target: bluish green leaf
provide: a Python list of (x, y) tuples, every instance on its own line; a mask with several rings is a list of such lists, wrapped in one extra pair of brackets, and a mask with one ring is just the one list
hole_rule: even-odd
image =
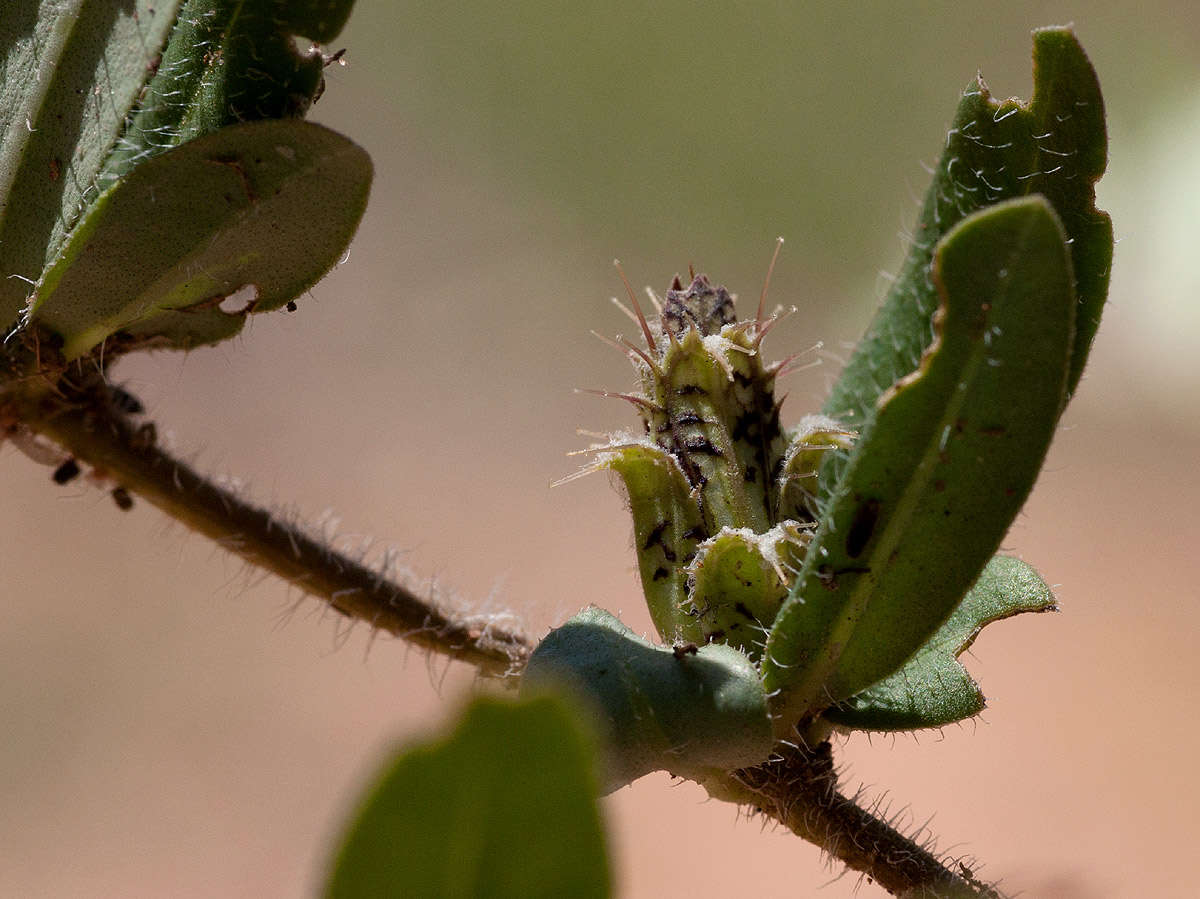
[(824, 712), (824, 717), (842, 727), (865, 730), (897, 731), (939, 727), (977, 715), (985, 709), (985, 696), (957, 658), (970, 647), (985, 625), (1024, 612), (1041, 612), (1056, 609), (1052, 591), (1031, 567), (1013, 557), (994, 556), (967, 595), (933, 637), (898, 671), (877, 684)]
[(339, 850), (326, 891), (330, 899), (373, 899), (393, 896), (462, 899), (484, 896), (508, 899), (608, 896), (610, 880), (592, 770), (593, 749), (571, 710), (551, 696), (514, 703), (482, 698), (471, 705), (450, 737), (399, 751), (365, 798)]
[[(100, 197), (38, 286), (32, 316), (64, 337), (64, 353), (72, 359), (120, 330), (142, 339), (161, 337), (166, 345), (186, 347), (221, 340), (239, 331), (248, 312), (276, 309), (312, 285), (336, 263), (354, 233), (366, 203), (372, 171), (368, 155), (351, 141), (321, 126), (293, 119), (260, 121), (227, 127), (145, 161)], [(248, 284), (258, 291), (235, 309), (221, 308), (222, 301)]]
[(523, 675), (522, 692), (566, 688), (579, 698), (595, 729), (606, 743), (605, 790), (612, 791), (649, 772), (662, 770), (701, 782), (712, 773), (759, 763), (769, 755), (773, 742), (766, 698), (756, 669), (746, 656), (726, 644), (657, 646), (638, 636), (605, 609), (588, 608), (549, 634), (535, 650)]
[(780, 722), (794, 722), (807, 713), (856, 694), (899, 668), (944, 622), (995, 551), (1034, 483), (1054, 432), (1066, 389), (1074, 338), (1075, 301), (1071, 261), (1063, 231), (1049, 203), (1039, 196), (1002, 203), (968, 217), (946, 235), (935, 254), (933, 278), (941, 299), (932, 342), (915, 370), (879, 398), (878, 410), (854, 446), (845, 473), (827, 505), (794, 589), (774, 623), (763, 661), (763, 678), (768, 693), (779, 690)]

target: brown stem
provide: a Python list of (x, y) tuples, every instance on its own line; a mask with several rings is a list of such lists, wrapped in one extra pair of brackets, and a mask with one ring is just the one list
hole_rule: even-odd
[(779, 757), (756, 767), (732, 772), (716, 790), (725, 798), (751, 805), (768, 817), (776, 819), (802, 838), (815, 844), (849, 868), (866, 876), (894, 895), (908, 897), (976, 897), (1000, 899), (1001, 895), (993, 886), (980, 882), (965, 861), (942, 859), (838, 791), (830, 744), (824, 741), (814, 750), (782, 747)]
[(40, 392), (8, 410), (23, 426), (49, 437), (78, 459), (85, 462), (187, 526), (214, 539), (223, 548), (299, 587), (306, 593), (326, 600), (334, 610), (428, 649), (476, 666), (484, 675), (501, 676), (518, 672), (532, 648), (528, 637), (492, 616), (459, 614), (388, 579), (379, 571), (339, 552), (301, 528), (249, 503), (209, 480), (155, 445), (152, 427), (136, 424), (101, 401), (85, 402), (82, 396), (66, 402), (57, 394)]

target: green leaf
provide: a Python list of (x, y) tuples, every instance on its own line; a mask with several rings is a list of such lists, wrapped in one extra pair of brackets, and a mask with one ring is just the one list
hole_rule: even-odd
[(84, 209), (97, 197), (97, 176), (149, 74), (148, 67), (173, 24), (180, 0), (6, 0), (0, 20), (0, 54), (4, 55), (0, 90), (0, 328), (14, 322), (22, 311), (33, 283), (54, 256)]
[(145, 90), (138, 109), (105, 166), (106, 185), (147, 158), (192, 139), (238, 122), (303, 116), (321, 88), (324, 59), (317, 48), (300, 53), (294, 39), (301, 36), (319, 44), (330, 41), (342, 30), (354, 0), (188, 0), (180, 11), (179, 20)]
[(592, 771), (592, 748), (570, 710), (559, 700), (546, 696), (515, 703), (489, 699), (475, 700), (448, 738), (403, 750), (394, 757), (363, 802), (336, 857), (326, 894), (333, 899), (391, 896), (460, 898), (601, 897), (609, 895), (610, 881)]
[(184, 142), (238, 122), (303, 115), (321, 88), (324, 59), (318, 49), (298, 51), (295, 38), (331, 41), (343, 27), (354, 0), (133, 0), (8, 0), (0, 25), (0, 50), (4, 55), (4, 76), (0, 84), (0, 199), (0, 326), (15, 321), (25, 305), (31, 283), (38, 280), (92, 204), (135, 165)]
[[(297, 120), (273, 120), (232, 126), (189, 142), (143, 163), (109, 190), (95, 204), (38, 286), (32, 316), (64, 337), (67, 358), (78, 356), (119, 330), (140, 338), (160, 337), (171, 346), (188, 347), (224, 339), (240, 330), (247, 312), (276, 309), (312, 285), (335, 264), (354, 233), (365, 206), (372, 172), (369, 156), (355, 144), (327, 128)], [(246, 309), (222, 310), (220, 302), (246, 284), (257, 287), (257, 299), (248, 297)]]
[(998, 546), (1032, 486), (1053, 435), (1066, 390), (1074, 337), (1075, 302), (1071, 262), (1061, 226), (1048, 202), (1037, 196), (1003, 203), (968, 217), (945, 236), (934, 256), (933, 279), (941, 297), (933, 341), (916, 370), (880, 397), (877, 413), (857, 441), (842, 479), (829, 501), (793, 591), (776, 620), (764, 655), (763, 676), (767, 692), (781, 691), (777, 709), (790, 724), (808, 712), (852, 696), (895, 671), (942, 625)]
[(773, 742), (766, 698), (756, 669), (747, 657), (726, 644), (657, 646), (638, 636), (604, 609), (588, 608), (549, 634), (531, 656), (522, 679), (522, 692), (565, 688), (578, 697), (596, 732), (606, 741), (605, 792), (612, 791), (652, 771), (661, 770), (702, 782), (709, 774), (759, 763), (769, 755)]
[[(1104, 104), (1096, 74), (1073, 33), (1064, 27), (1034, 31), (1034, 92), (1027, 107), (1015, 99), (996, 101), (980, 77), (971, 80), (963, 95), (915, 229), (912, 247), (895, 284), (845, 367), (823, 410), (850, 428), (863, 429), (875, 414), (876, 401), (895, 381), (915, 368), (932, 335), (930, 320), (939, 300), (931, 276), (932, 255), (939, 240), (964, 218), (978, 210), (1010, 198), (1041, 194), (1051, 203), (1069, 238), (1078, 306), (1067, 393), (1073, 392), (1082, 372), (1106, 297), (1113, 243), (1111, 220), (1094, 206), (1094, 183), (1104, 172), (1107, 156)], [(837, 478), (823, 476), (822, 483), (828, 490)], [(836, 466), (844, 465), (846, 454), (838, 453)]]
[(1056, 609), (1052, 591), (1030, 566), (1013, 557), (994, 556), (969, 592), (936, 634), (898, 671), (877, 684), (826, 711), (823, 717), (842, 727), (865, 730), (897, 731), (939, 727), (980, 714), (986, 705), (983, 693), (956, 658), (969, 648), (985, 625), (1024, 612), (1042, 612)]

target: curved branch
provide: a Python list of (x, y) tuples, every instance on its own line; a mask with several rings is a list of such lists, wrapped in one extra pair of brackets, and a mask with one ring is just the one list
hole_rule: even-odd
[(22, 425), (55, 441), (74, 457), (107, 474), (122, 487), (137, 494), (173, 518), (216, 541), (223, 548), (297, 586), (306, 593), (325, 600), (334, 610), (435, 652), (476, 666), (483, 675), (502, 676), (518, 672), (532, 648), (530, 638), (492, 615), (463, 615), (388, 579), (383, 573), (338, 551), (298, 526), (246, 501), (207, 478), (155, 445), (152, 426), (135, 424), (93, 393), (70, 401), (43, 391), (38, 398), (26, 397), (8, 410)]
[[(475, 665), (484, 676), (516, 676), (533, 650), (531, 638), (502, 624), (496, 616), (459, 614), (417, 594), (356, 559), (341, 554), (324, 541), (254, 505), (208, 479), (155, 445), (153, 427), (135, 422), (116, 408), (101, 377), (83, 378), (86, 386), (27, 372), (46, 369), (26, 358), (22, 366), (6, 357), (0, 377), (0, 421), (10, 430), (25, 428), (54, 440), (75, 458), (85, 462), (187, 526), (215, 540), (219, 545), (325, 601), (335, 610), (435, 652)], [(980, 882), (963, 862), (941, 859), (838, 791), (829, 743), (824, 742), (813, 751), (789, 750), (763, 765), (735, 771), (705, 785), (715, 797), (752, 807), (895, 894), (910, 897), (1001, 897), (994, 888)]]

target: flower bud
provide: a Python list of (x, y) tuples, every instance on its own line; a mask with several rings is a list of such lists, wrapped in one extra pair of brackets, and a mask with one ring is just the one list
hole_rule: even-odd
[(641, 436), (618, 435), (595, 447), (598, 468), (612, 468), (624, 482), (634, 520), (634, 535), (643, 587), (656, 628), (665, 641), (730, 644), (755, 657), (800, 565), (815, 520), (820, 460), (829, 449), (848, 446), (854, 436), (826, 416), (807, 416), (791, 437), (783, 432), (773, 386), (779, 363), (764, 365), (759, 349), (765, 326), (757, 319), (737, 322), (732, 295), (700, 274), (685, 289), (677, 277), (666, 295), (657, 326), (646, 324), (647, 352), (634, 354), (643, 392), (634, 398), (643, 426)]

